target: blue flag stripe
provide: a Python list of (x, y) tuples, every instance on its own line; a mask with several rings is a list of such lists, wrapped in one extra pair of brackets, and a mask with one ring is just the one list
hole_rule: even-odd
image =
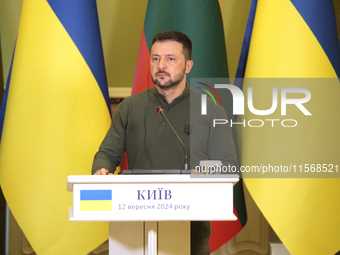
[[(249, 52), (249, 50), (251, 39), (253, 28), (255, 17), (257, 5), (257, 0), (253, 0), (251, 4), (249, 15), (246, 27), (243, 43), (239, 61), (237, 70), (236, 74), (236, 78), (244, 78), (247, 61)], [(241, 79), (237, 79), (234, 84), (242, 89), (243, 84), (241, 83)]]
[[(54, 12), (62, 24), (81, 53), (93, 74), (101, 90), (109, 110), (111, 112), (109, 97), (107, 86), (107, 79), (105, 71), (105, 66), (103, 54), (93, 54), (94, 52), (99, 53), (97, 52), (103, 53), (100, 33), (96, 1), (94, 0), (89, 0), (85, 1), (81, 0), (48, 0), (48, 2)], [(84, 20), (88, 20), (86, 24), (84, 24)], [(82, 9), (78, 7), (82, 5)], [(84, 18), (78, 18), (80, 17), (86, 17)], [(98, 22), (92, 22), (95, 20)]]
[(15, 51), (15, 46), (14, 48), (13, 54), (12, 58), (11, 63), (9, 70), (8, 77), (6, 83), (4, 94), (1, 102), (0, 113), (0, 143), (1, 145), (1, 140), (4, 123), (6, 109), (8, 96), (12, 71), (13, 62)]
[(112, 191), (110, 190), (81, 190), (80, 193), (80, 200), (112, 200)]
[(338, 77), (340, 77), (340, 51), (339, 42), (336, 24), (335, 14), (333, 0), (290, 0), (305, 21), (319, 42), (329, 59)]

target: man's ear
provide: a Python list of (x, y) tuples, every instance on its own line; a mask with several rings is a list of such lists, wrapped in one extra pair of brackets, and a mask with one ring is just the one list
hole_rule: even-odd
[(194, 63), (192, 60), (188, 60), (186, 63), (186, 69), (185, 73), (187, 74), (190, 73), (191, 70)]

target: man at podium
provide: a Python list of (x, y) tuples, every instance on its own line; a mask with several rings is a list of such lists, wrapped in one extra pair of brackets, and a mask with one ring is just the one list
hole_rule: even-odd
[[(192, 54), (192, 42), (185, 34), (175, 31), (164, 31), (155, 36), (152, 42), (150, 62), (150, 72), (152, 80), (155, 86), (141, 93), (129, 97), (123, 100), (113, 117), (111, 126), (94, 158), (92, 174), (97, 175), (113, 174), (122, 161), (122, 156), (126, 151), (129, 169), (141, 170), (145, 169), (172, 170), (179, 169), (193, 169), (199, 165), (199, 161), (212, 159), (222, 161), (223, 165), (238, 166), (230, 128), (228, 125), (221, 125), (213, 129), (210, 126), (212, 118), (221, 119), (227, 119), (224, 109), (220, 106), (208, 101), (208, 117), (196, 118), (194, 122), (190, 122), (190, 110), (193, 106), (190, 101), (197, 102), (197, 114), (200, 114), (199, 104), (201, 99), (200, 93), (187, 86), (186, 77), (193, 67)], [(191, 254), (210, 254), (209, 244), (210, 228), (210, 222), (191, 222)], [(195, 142), (190, 140), (194, 136)]]

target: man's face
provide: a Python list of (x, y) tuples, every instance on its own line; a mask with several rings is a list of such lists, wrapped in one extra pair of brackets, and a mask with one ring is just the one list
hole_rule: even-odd
[(177, 85), (181, 83), (186, 83), (185, 77), (188, 72), (189, 74), (191, 66), (186, 63), (191, 61), (186, 61), (182, 51), (183, 47), (181, 43), (174, 41), (170, 40), (168, 41), (163, 41), (154, 43), (151, 49), (150, 69), (152, 80), (157, 86), (162, 89), (168, 89)]

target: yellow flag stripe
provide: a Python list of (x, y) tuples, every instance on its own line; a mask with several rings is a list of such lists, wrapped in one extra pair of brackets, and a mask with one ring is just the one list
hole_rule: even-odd
[(112, 201), (108, 201), (92, 200), (89, 200), (85, 201), (81, 201), (80, 204), (80, 211), (112, 211)]

